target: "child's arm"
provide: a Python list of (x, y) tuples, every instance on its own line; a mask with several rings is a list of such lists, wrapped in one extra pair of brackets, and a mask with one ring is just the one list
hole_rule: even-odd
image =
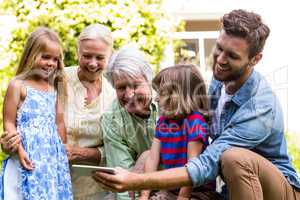
[[(203, 150), (203, 145), (202, 141), (192, 141), (188, 143), (188, 147), (187, 151), (188, 156), (188, 160), (199, 155)], [(191, 195), (191, 193), (193, 189), (192, 187), (183, 187), (181, 188), (179, 193), (178, 198), (177, 200), (189, 199)]]
[(62, 102), (58, 96), (56, 106), (56, 123), (58, 131), (59, 134), (63, 143), (66, 143), (67, 141), (66, 129), (64, 121), (64, 117), (63, 108)]
[(3, 107), (3, 125), (4, 131), (11, 133), (13, 133), (17, 132), (16, 127), (16, 120), (17, 110), (19, 105), (21, 101), (21, 84), (20, 82), (16, 80), (12, 80), (9, 84), (8, 88), (7, 89), (6, 94), (4, 98)]
[[(157, 170), (159, 165), (160, 157), (160, 140), (156, 138), (153, 138), (153, 140), (149, 155), (145, 162), (145, 167), (144, 165), (145, 171), (146, 172), (152, 172)], [(144, 200), (149, 199), (151, 190), (142, 190), (140, 195), (139, 200)]]
[[(17, 110), (21, 101), (25, 98), (26, 94), (26, 91), (23, 91), (22, 85), (21, 81), (17, 80), (12, 80), (9, 85), (4, 99), (3, 112), (3, 119), (4, 131), (8, 132), (13, 133), (17, 131), (16, 126), (16, 120)], [(24, 168), (29, 170), (33, 170), (33, 163), (29, 160), (25, 151), (22, 146), (22, 144), (19, 144), (17, 149), (19, 157), (20, 162)]]
[(21, 164), (25, 169), (29, 170), (33, 170), (34, 168), (34, 166), (32, 162), (28, 157), (26, 152), (21, 144), (20, 144), (18, 148), (18, 156)]

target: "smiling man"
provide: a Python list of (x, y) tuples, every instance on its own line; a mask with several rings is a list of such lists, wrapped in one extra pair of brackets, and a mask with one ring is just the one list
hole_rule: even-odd
[(283, 115), (278, 101), (267, 82), (259, 73), (254, 70), (254, 66), (261, 60), (263, 47), (269, 34), (269, 28), (261, 21), (261, 17), (254, 13), (243, 10), (235, 10), (222, 16), (220, 33), (213, 54), (214, 61), (213, 66), (214, 79), (211, 83), (209, 91), (211, 109), (213, 113), (213, 123), (211, 131), (212, 142), (201, 155), (195, 158), (191, 159), (185, 167), (167, 170), (159, 172), (143, 174), (135, 174), (119, 169), (118, 175), (109, 175), (98, 172), (94, 174), (94, 178), (110, 189), (115, 191), (170, 188), (185, 186), (189, 185), (198, 186), (215, 179), (220, 174), (227, 186), (229, 199), (237, 200), (246, 199), (300, 199), (300, 180), (291, 164), (284, 136)]

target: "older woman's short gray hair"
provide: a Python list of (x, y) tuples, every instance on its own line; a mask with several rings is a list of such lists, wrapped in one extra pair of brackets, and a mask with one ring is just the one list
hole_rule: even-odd
[(99, 24), (93, 24), (84, 28), (80, 34), (78, 38), (78, 47), (80, 47), (80, 42), (84, 40), (93, 39), (99, 39), (105, 42), (111, 49), (113, 45), (113, 39), (111, 31), (106, 26)]
[(144, 56), (141, 51), (139, 51), (137, 47), (131, 46), (123, 46), (119, 51), (114, 53), (111, 57), (108, 65), (106, 74), (108, 79), (114, 87), (113, 79), (113, 75), (118, 75), (116, 76), (124, 75), (124, 74), (134, 78), (140, 76), (144, 76), (147, 82), (151, 82), (153, 77), (153, 73), (151, 67), (145, 59)]

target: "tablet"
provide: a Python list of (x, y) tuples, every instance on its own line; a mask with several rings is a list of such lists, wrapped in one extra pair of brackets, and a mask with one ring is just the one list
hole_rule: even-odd
[(76, 175), (83, 176), (91, 176), (91, 172), (100, 170), (99, 171), (111, 174), (116, 174), (116, 172), (114, 168), (106, 167), (97, 166), (87, 165), (74, 165), (76, 164), (72, 165), (72, 173), (73, 171)]

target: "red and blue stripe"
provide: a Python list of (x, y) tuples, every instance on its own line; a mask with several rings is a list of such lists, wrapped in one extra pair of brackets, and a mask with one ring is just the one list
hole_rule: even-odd
[(184, 166), (187, 162), (187, 148), (188, 142), (193, 141), (202, 141), (205, 145), (208, 145), (208, 126), (203, 115), (199, 112), (193, 112), (185, 118), (176, 120), (168, 119), (162, 116), (159, 119), (157, 124), (155, 133), (155, 137), (159, 139), (161, 143), (160, 156), (161, 154), (161, 163), (164, 169)]

